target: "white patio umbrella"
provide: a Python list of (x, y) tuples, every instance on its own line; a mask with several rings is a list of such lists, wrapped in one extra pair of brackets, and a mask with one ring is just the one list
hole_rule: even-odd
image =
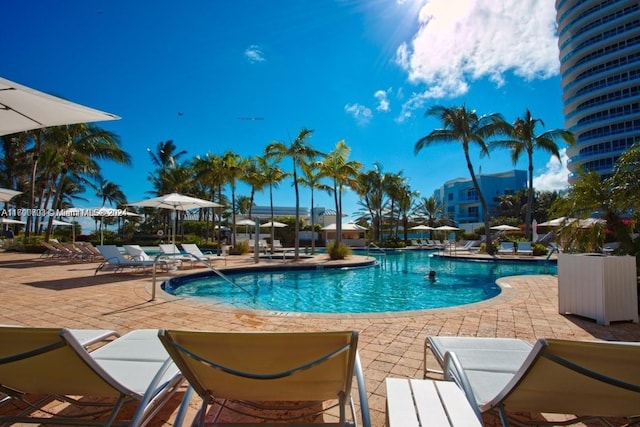
[(423, 237), (423, 232), (426, 231), (434, 230), (434, 228), (423, 224), (418, 225), (413, 227), (408, 228), (411, 230), (419, 230), (421, 235), (421, 241)]
[(6, 202), (10, 200), (14, 197), (22, 193), (23, 192), (2, 188), (0, 188), (0, 202)]
[(185, 211), (193, 209), (212, 207), (222, 207), (223, 205), (210, 201), (184, 195), (177, 193), (171, 193), (169, 194), (128, 204), (130, 206), (149, 207), (167, 209), (173, 211), (174, 219), (172, 226), (172, 242), (175, 246), (175, 222), (177, 218), (174, 211)]
[(532, 230), (532, 242), (537, 242), (539, 237), (538, 234), (537, 228), (538, 224), (536, 219), (533, 219), (531, 228)]
[(22, 225), (26, 224), (26, 222), (19, 220), (11, 219), (13, 218), (8, 218), (0, 217), (0, 224), (18, 224)]
[(490, 227), (491, 230), (504, 231), (517, 231), (521, 229), (518, 227), (513, 226), (505, 224), (503, 224), (499, 225)]
[(281, 228), (289, 226), (287, 224), (275, 221), (271, 222), (271, 221), (260, 225), (260, 227), (271, 228), (269, 227)]
[(0, 77), (0, 135), (5, 135), (35, 129), (53, 126), (111, 120), (116, 120), (121, 117), (84, 106), (50, 95), (41, 92)]

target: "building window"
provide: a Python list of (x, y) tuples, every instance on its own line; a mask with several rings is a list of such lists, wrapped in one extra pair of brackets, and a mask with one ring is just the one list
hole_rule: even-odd
[(477, 206), (473, 206), (468, 208), (468, 217), (471, 218), (478, 218), (479, 216), (479, 207)]
[(454, 199), (454, 194), (452, 193), (448, 193), (448, 199), (449, 201), (453, 201)]
[(471, 188), (467, 190), (467, 200), (478, 200), (478, 197), (475, 188)]

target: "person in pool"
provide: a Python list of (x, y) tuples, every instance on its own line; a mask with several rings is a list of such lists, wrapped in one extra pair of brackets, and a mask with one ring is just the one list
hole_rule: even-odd
[(427, 277), (426, 277), (429, 281), (434, 282), (436, 281), (436, 271), (434, 270), (430, 270)]

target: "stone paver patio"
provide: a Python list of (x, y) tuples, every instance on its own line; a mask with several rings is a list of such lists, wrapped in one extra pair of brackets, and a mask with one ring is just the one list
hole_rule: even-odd
[[(151, 275), (142, 273), (93, 273), (98, 263), (89, 263), (39, 259), (36, 254), (0, 253), (0, 323), (37, 327), (45, 326), (114, 329), (121, 333), (140, 328), (175, 328), (197, 330), (238, 331), (297, 331), (358, 330), (360, 335), (359, 349), (365, 373), (373, 426), (385, 426), (385, 378), (390, 376), (420, 378), (422, 374), (424, 341), (428, 335), (446, 335), (520, 338), (531, 341), (541, 337), (582, 339), (640, 341), (640, 325), (621, 321), (608, 326), (597, 325), (593, 320), (557, 314), (557, 278), (553, 276), (517, 276), (501, 279), (502, 293), (492, 300), (460, 307), (391, 314), (361, 315), (318, 315), (237, 310), (215, 304), (169, 296), (159, 289), (155, 300), (151, 302)], [(152, 426), (171, 426), (181, 394), (176, 402), (156, 417)], [(251, 257), (232, 257), (229, 266), (254, 265)], [(161, 278), (190, 271), (162, 273)], [(196, 407), (195, 397), (190, 406)]]

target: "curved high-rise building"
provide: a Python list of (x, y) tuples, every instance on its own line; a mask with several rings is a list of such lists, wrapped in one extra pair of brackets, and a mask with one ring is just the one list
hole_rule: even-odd
[(565, 128), (575, 134), (578, 143), (566, 151), (569, 157), (570, 183), (574, 182), (580, 170), (599, 172), (603, 177), (610, 174), (618, 157), (635, 142), (640, 141), (640, 0), (556, 0), (557, 21), (558, 27), (562, 93), (564, 106)]

